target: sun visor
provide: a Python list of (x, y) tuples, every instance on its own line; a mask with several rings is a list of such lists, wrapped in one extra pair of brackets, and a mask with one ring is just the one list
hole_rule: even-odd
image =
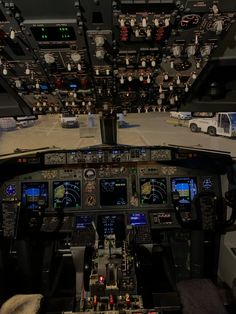
[(33, 115), (33, 111), (15, 91), (15, 90), (10, 87), (2, 78), (0, 75), (0, 117), (8, 117), (25, 116), (29, 116)]

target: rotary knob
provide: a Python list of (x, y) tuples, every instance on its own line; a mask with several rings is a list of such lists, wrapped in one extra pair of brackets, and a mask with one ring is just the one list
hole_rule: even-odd
[(72, 52), (71, 57), (72, 61), (76, 63), (80, 62), (81, 58), (81, 55), (77, 52), (73, 53)]
[(47, 64), (51, 64), (55, 62), (55, 56), (54, 58), (53, 54), (49, 53), (45, 53), (44, 56), (45, 61)]

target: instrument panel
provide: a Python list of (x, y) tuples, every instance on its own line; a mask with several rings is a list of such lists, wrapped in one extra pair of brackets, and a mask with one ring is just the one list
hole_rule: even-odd
[(1, 198), (5, 200), (10, 200), (16, 198), (22, 201), (22, 204), (30, 209), (35, 209), (39, 201), (45, 207), (46, 211), (53, 211), (58, 208), (62, 208), (66, 211), (82, 211), (87, 209), (96, 210), (103, 209), (112, 210), (118, 208), (128, 209), (133, 208), (154, 208), (157, 210), (161, 208), (171, 208), (171, 193), (179, 186), (184, 187), (183, 194), (192, 199), (196, 193), (205, 190), (211, 190), (218, 194), (220, 190), (219, 185), (219, 179), (217, 175), (207, 175), (205, 171), (191, 170), (180, 167), (166, 166), (157, 163), (143, 164), (130, 163), (128, 164), (113, 164), (93, 165), (93, 167), (86, 167), (86, 165), (80, 165), (76, 167), (64, 167), (51, 170), (44, 170), (18, 176), (4, 183), (1, 189)]
[[(174, 207), (172, 201), (172, 193), (177, 191), (179, 195), (179, 203), (180, 209), (186, 217), (190, 217), (194, 199), (201, 191), (208, 191), (221, 196), (221, 176), (223, 169), (218, 169), (221, 159), (224, 168), (231, 160), (228, 155), (169, 147), (125, 147), (116, 145), (116, 147), (104, 147), (90, 148), (73, 151), (54, 151), (24, 155), (24, 157), (14, 157), (3, 162), (4, 173), (12, 171), (12, 175), (3, 181), (0, 188), (0, 196), (2, 204), (2, 210), (4, 234), (9, 236), (15, 234), (14, 229), (17, 223), (19, 209), (30, 219), (39, 213), (42, 219), (41, 232), (51, 232), (57, 230), (61, 232), (71, 232), (81, 225), (83, 220), (94, 222), (93, 226), (97, 226), (100, 216), (117, 217), (122, 214), (124, 226), (128, 225), (151, 228), (180, 228), (175, 218)], [(18, 174), (14, 175), (17, 168)]]

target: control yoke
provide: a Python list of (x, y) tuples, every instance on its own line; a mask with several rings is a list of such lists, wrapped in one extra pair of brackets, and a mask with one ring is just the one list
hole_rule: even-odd
[[(172, 201), (174, 206), (176, 218), (178, 223), (184, 228), (198, 230), (196, 229), (209, 230), (221, 230), (230, 226), (235, 223), (236, 217), (236, 190), (232, 190), (225, 193), (225, 198), (221, 197), (217, 197), (214, 192), (210, 191), (203, 191), (197, 194), (197, 195), (193, 201), (193, 216), (197, 218), (193, 219), (184, 219), (181, 213), (179, 201), (180, 199), (179, 192), (176, 191), (172, 193)], [(227, 220), (227, 207), (230, 207), (232, 209), (230, 217)]]

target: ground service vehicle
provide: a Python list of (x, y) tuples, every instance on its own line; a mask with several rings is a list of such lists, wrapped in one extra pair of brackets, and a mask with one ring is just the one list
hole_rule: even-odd
[(214, 117), (210, 118), (194, 118), (189, 121), (189, 126), (191, 131), (194, 132), (199, 132), (199, 131), (207, 133), (212, 136), (219, 135), (230, 137), (235, 137), (236, 135), (236, 113), (234, 112), (218, 112), (220, 113), (216, 113)]
[(174, 111), (170, 111), (170, 117), (175, 118), (182, 120), (187, 120), (191, 119), (192, 115), (191, 116), (191, 112), (182, 112)]
[(77, 128), (79, 126), (78, 119), (75, 115), (69, 112), (65, 112), (61, 114), (61, 126), (64, 128)]

